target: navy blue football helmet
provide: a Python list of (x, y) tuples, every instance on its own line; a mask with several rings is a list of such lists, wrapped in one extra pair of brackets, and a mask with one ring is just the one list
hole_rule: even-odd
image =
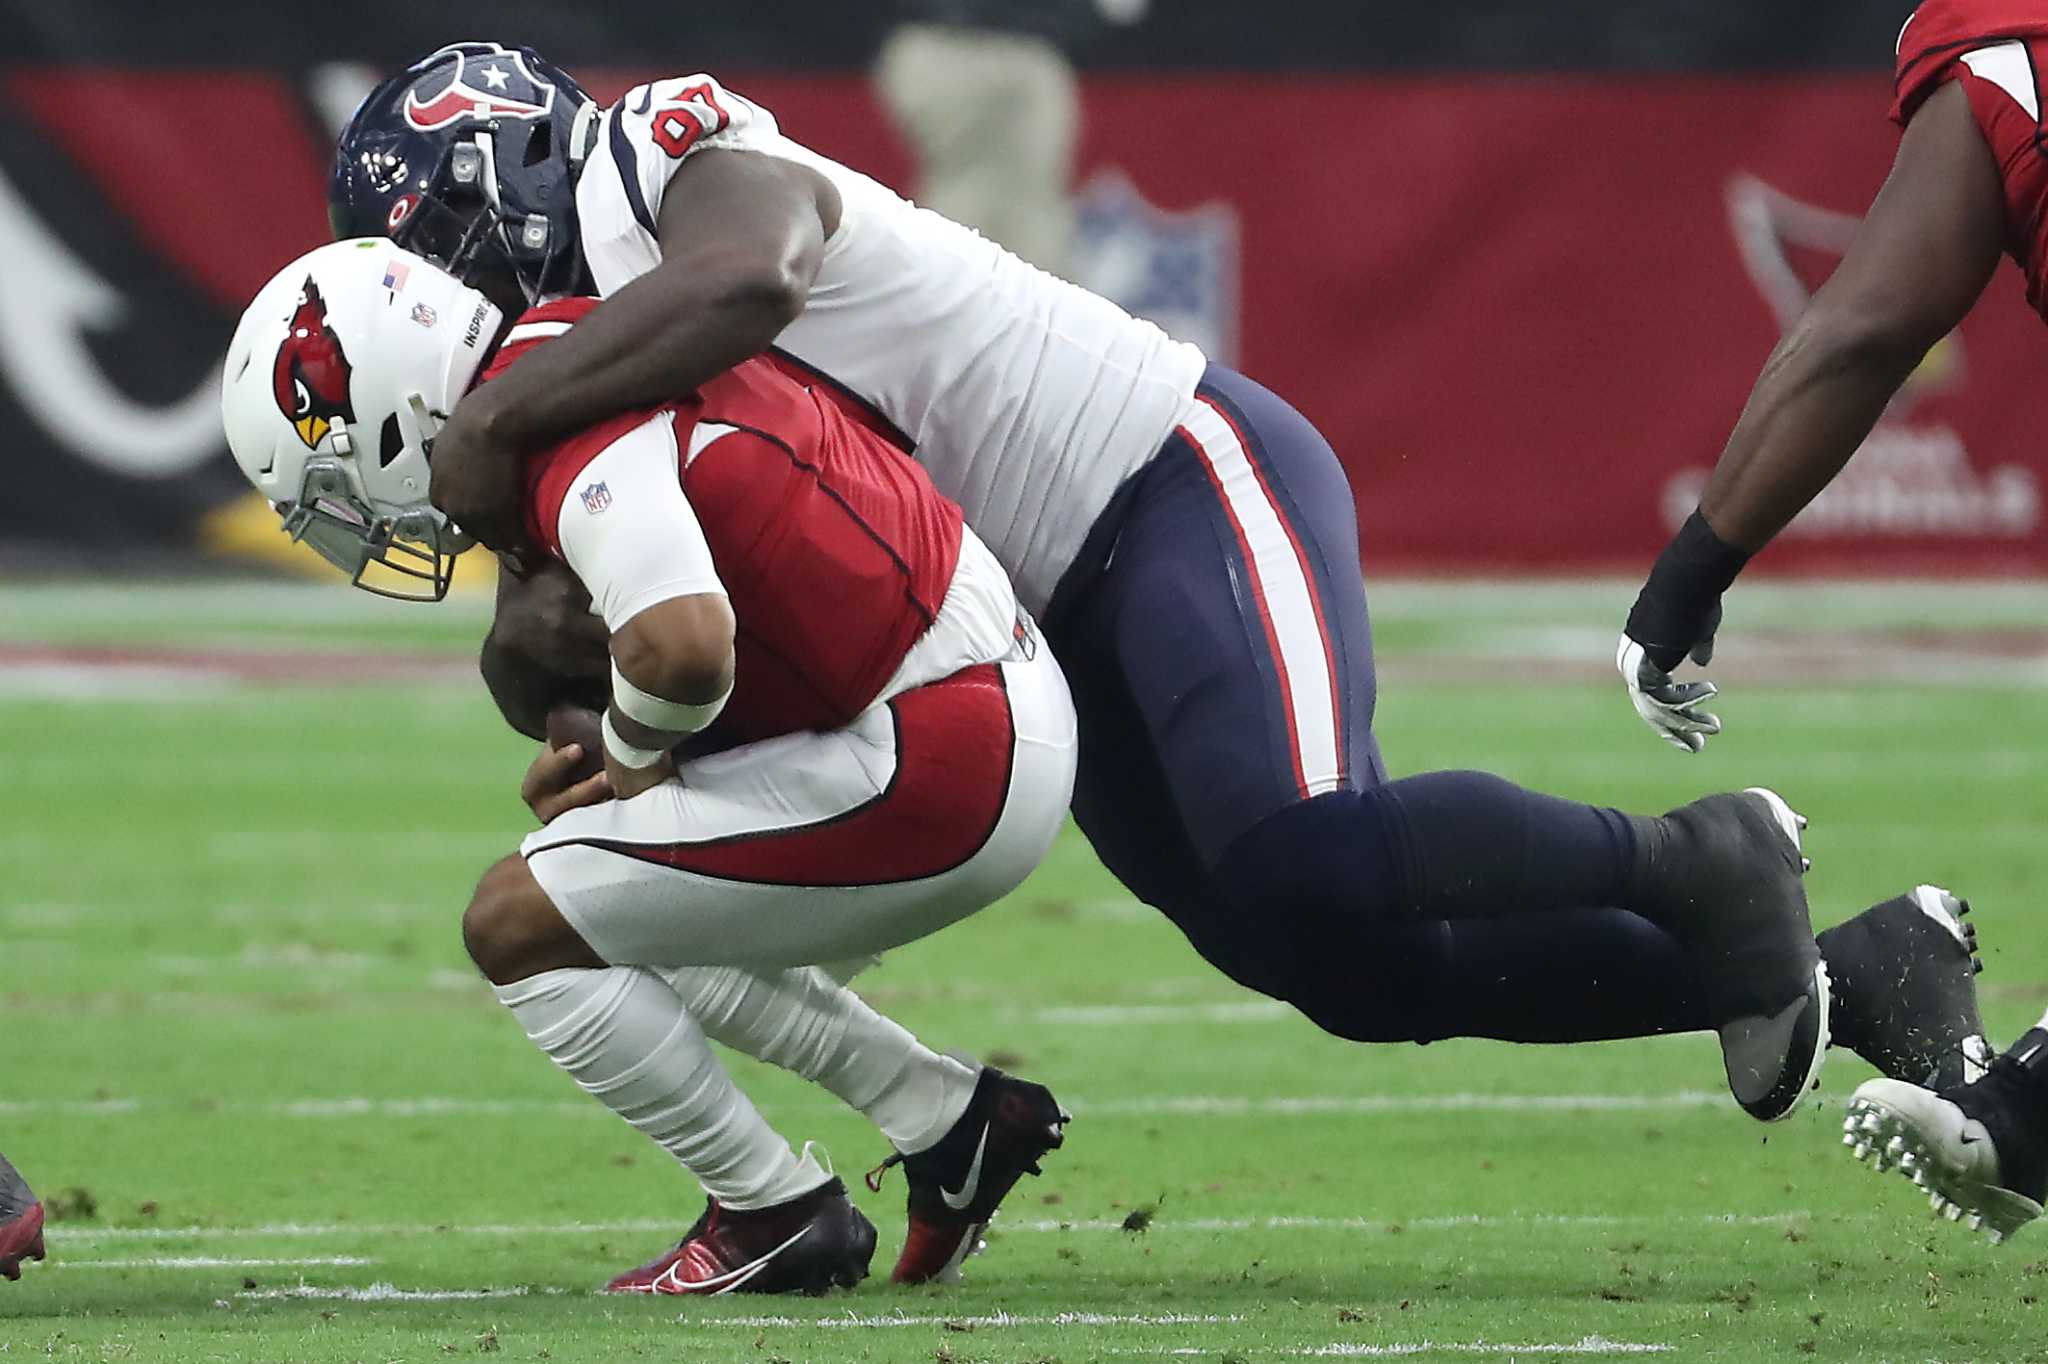
[(363, 101), (340, 136), (329, 192), (329, 219), (337, 238), (382, 235), (446, 267), (469, 285), (483, 289), (514, 276), (528, 301), (581, 288), (583, 272), (574, 211), (575, 178), (597, 134), (600, 109), (576, 81), (530, 48), (466, 41), (439, 49), (377, 86)]

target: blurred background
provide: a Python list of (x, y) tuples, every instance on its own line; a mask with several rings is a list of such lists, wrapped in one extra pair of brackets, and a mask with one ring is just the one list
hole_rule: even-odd
[[(534, 44), (607, 100), (642, 78), (707, 70), (776, 112), (791, 135), (979, 226), (1031, 258), (1115, 298), (1282, 391), (1321, 424), (1352, 470), (1370, 573), (1637, 573), (1688, 508), (1770, 345), (1839, 252), (1890, 161), (1889, 58), (1908, 0), (1589, 0), (1358, 4), (1356, 0), (752, 0), (746, 6), (354, 3), (46, 4), (7, 0), (0, 17), (0, 459), (13, 512), (0, 527), (0, 570), (14, 575), (113, 571), (289, 572), (270, 515), (243, 493), (217, 430), (215, 365), (244, 300), (282, 263), (325, 237), (322, 199), (331, 135), (375, 77), (446, 41), (479, 37)], [(2039, 494), (2048, 403), (2037, 324), (2009, 280), (1932, 356), (1845, 476), (1758, 567), (1870, 574), (2034, 574), (2048, 566)]]
[[(463, 957), (456, 916), (480, 870), (531, 827), (516, 788), (534, 749), (498, 721), (475, 674), (491, 565), (464, 560), (456, 599), (434, 610), (372, 600), (289, 547), (227, 459), (217, 416), (218, 361), (244, 303), (280, 266), (321, 240), (332, 135), (376, 78), (450, 40), (533, 44), (608, 101), (639, 80), (705, 70), (777, 113), (786, 131), (1147, 315), (1288, 396), (1329, 433), (1356, 486), (1382, 693), (1374, 721), (1394, 773), (1477, 766), (1572, 796), (1646, 811), (1768, 780), (1808, 814), (1817, 925), (1926, 880), (1972, 895), (1985, 936), (1984, 1009), (1994, 1040), (2016, 1037), (2048, 999), (2040, 888), (2048, 747), (2033, 740), (2048, 679), (2048, 538), (2042, 523), (2048, 346), (2011, 267), (1913, 378), (1846, 473), (1735, 589), (1715, 668), (1728, 734), (1683, 760), (1642, 729), (1611, 669), (1615, 636), (1648, 563), (1692, 502), (1768, 351), (1843, 250), (1894, 154), (1889, 61), (1910, 0), (763, 0), (706, 4), (0, 0), (0, 1144), (53, 1207), (52, 1262), (0, 1291), (0, 1341), (71, 1360), (414, 1359), (505, 1348), (504, 1358), (848, 1358), (778, 1325), (679, 1338), (673, 1312), (592, 1311), (580, 1292), (697, 1214), (687, 1182), (538, 1060)], [(860, 988), (926, 1036), (1055, 1083), (1083, 1120), (959, 1310), (1041, 1313), (1022, 1336), (934, 1324), (866, 1353), (889, 1359), (1373, 1353), (1355, 1344), (1543, 1340), (1522, 1357), (1679, 1348), (1679, 1359), (2014, 1358), (2039, 1332), (2039, 1265), (1926, 1232), (1919, 1200), (1849, 1172), (1833, 1124), (1862, 1070), (1838, 1058), (1821, 1101), (1765, 1144), (1725, 1101), (1709, 1037), (1542, 1050), (1470, 1042), (1360, 1049), (1233, 985), (1121, 889), (1074, 832), (1005, 904), (889, 958)], [(793, 1135), (826, 1141), (849, 1176), (877, 1144), (861, 1122), (751, 1063), (741, 1081)], [(1055, 1324), (1070, 1310), (1157, 1314), (1131, 1334)], [(894, 1244), (900, 1184), (860, 1198)]]

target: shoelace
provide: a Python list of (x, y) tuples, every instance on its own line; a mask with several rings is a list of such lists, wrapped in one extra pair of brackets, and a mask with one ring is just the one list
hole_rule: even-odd
[(901, 1164), (906, 1157), (900, 1152), (892, 1152), (885, 1160), (865, 1174), (864, 1182), (871, 1192), (880, 1194), (886, 1173), (891, 1167)]

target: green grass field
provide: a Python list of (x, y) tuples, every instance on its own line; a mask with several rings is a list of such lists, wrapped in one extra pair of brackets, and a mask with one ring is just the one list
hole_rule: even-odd
[[(1078, 1117), (1043, 1179), (1021, 1184), (963, 1286), (905, 1291), (877, 1283), (829, 1299), (619, 1300), (589, 1290), (670, 1241), (701, 1207), (694, 1184), (550, 1068), (466, 968), (456, 922), (474, 876), (529, 826), (515, 786), (532, 747), (503, 729), (466, 668), (478, 607), (391, 608), (334, 590), (9, 586), (0, 630), (0, 1144), (52, 1203), (51, 1260), (0, 1291), (0, 1359), (184, 1361), (671, 1360), (1075, 1361), (1180, 1356), (1259, 1361), (1298, 1356), (2048, 1361), (2048, 1231), (1999, 1249), (1930, 1217), (1903, 1180), (1873, 1178), (1837, 1145), (1839, 1106), (1866, 1068), (1838, 1053), (1817, 1104), (1766, 1131), (1722, 1096), (1716, 1047), (1704, 1036), (1561, 1050), (1474, 1043), (1372, 1048), (1344, 1044), (1221, 979), (1068, 837), (1021, 892), (967, 924), (896, 954), (859, 986), (931, 1042), (991, 1056), (1055, 1087)], [(2042, 589), (1749, 590), (1725, 644), (1728, 734), (1693, 761), (1655, 744), (1602, 669), (1628, 587), (1394, 586), (1374, 596), (1386, 668), (1380, 731), (1395, 772), (1471, 764), (1578, 797), (1661, 809), (1711, 789), (1770, 781), (1808, 814), (1817, 925), (1926, 879), (1972, 895), (1986, 946), (1986, 1014), (2002, 1042), (2048, 1004), (2048, 940), (2037, 914), (2044, 782)], [(785, 1077), (744, 1061), (735, 1070), (789, 1137), (822, 1141), (852, 1185), (886, 1147), (858, 1118)], [(901, 1182), (856, 1194), (881, 1229), (884, 1271), (901, 1240)], [(1802, 608), (1824, 606), (1825, 638), (1799, 638)], [(365, 654), (390, 666), (369, 681), (352, 676)]]

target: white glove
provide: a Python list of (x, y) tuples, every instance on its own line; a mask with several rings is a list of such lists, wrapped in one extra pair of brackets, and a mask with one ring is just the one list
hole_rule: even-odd
[(1702, 752), (1708, 736), (1722, 732), (1719, 717), (1697, 709), (1698, 705), (1717, 694), (1717, 688), (1708, 680), (1680, 683), (1646, 659), (1643, 646), (1625, 634), (1619, 640), (1616, 663), (1637, 714), (1668, 743), (1690, 753)]

